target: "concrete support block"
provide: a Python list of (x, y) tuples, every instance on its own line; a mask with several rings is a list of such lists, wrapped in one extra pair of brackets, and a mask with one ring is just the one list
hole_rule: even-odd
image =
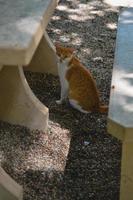
[(48, 35), (45, 31), (43, 36), (35, 53), (30, 63), (25, 69), (25, 70), (29, 70), (34, 72), (51, 73), (55, 75), (57, 75), (58, 74), (57, 69), (57, 61), (56, 57), (55, 48), (50, 39)]
[(23, 196), (23, 191), (22, 187), (13, 180), (0, 166), (0, 200), (22, 200)]
[(120, 200), (133, 200), (133, 8), (126, 8), (121, 11), (118, 22), (118, 27), (116, 43), (115, 57), (113, 70), (112, 81), (112, 87), (110, 97), (109, 113), (108, 120), (108, 132), (122, 141), (122, 149), (121, 172), (120, 195)]
[(132, 200), (133, 198), (133, 141), (126, 141), (128, 142), (123, 142), (122, 153), (121, 171), (121, 181), (120, 196), (120, 200)]
[(35, 96), (32, 92), (28, 84), (23, 72), (23, 68), (21, 67), (12, 67), (6, 66), (4, 67), (3, 67), (0, 73), (0, 95), (1, 93), (0, 102), (0, 120), (6, 121), (10, 123), (22, 125), (27, 127), (31, 129), (36, 129), (45, 131), (47, 130), (48, 118), (48, 108), (43, 105)]

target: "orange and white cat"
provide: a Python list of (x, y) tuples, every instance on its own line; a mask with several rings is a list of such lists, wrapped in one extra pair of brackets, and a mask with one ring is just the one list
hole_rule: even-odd
[(55, 101), (59, 104), (60, 104), (67, 98), (69, 99), (70, 105), (81, 112), (85, 113), (92, 112), (100, 112), (102, 113), (107, 112), (108, 108), (106, 105), (101, 105), (98, 91), (96, 85), (95, 81), (90, 73), (80, 62), (74, 55), (73, 53), (74, 49), (60, 46), (59, 44), (55, 44), (58, 63), (58, 72), (60, 80), (61, 88), (61, 96), (60, 100)]

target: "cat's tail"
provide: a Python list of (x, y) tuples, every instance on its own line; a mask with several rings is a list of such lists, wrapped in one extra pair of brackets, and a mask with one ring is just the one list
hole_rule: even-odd
[(99, 110), (99, 112), (103, 113), (107, 113), (108, 111), (108, 106), (106, 105), (100, 105)]

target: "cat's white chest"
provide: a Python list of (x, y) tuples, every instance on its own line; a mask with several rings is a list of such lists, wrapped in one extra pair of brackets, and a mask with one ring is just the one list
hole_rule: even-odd
[(60, 80), (61, 86), (61, 87), (65, 89), (65, 90), (68, 89), (68, 82), (66, 78), (66, 74), (68, 69), (67, 64), (66, 62), (60, 62), (58, 65), (58, 72)]

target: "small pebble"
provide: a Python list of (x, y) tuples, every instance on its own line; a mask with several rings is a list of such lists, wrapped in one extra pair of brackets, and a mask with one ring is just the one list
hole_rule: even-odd
[(84, 145), (86, 146), (90, 144), (90, 142), (88, 141), (84, 141)]

